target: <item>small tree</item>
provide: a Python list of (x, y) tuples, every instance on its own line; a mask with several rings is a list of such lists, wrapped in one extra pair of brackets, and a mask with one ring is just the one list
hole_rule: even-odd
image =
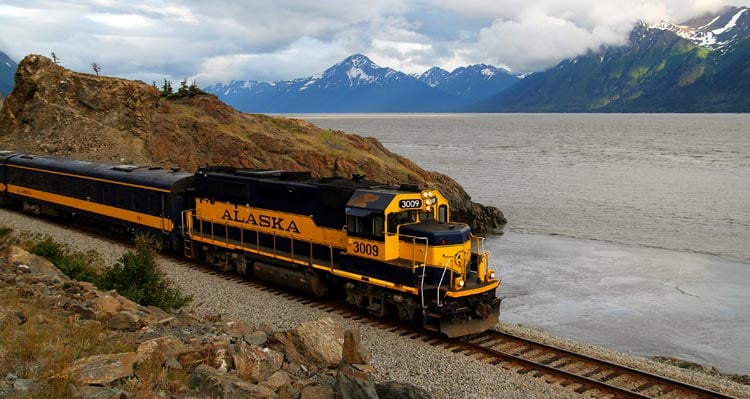
[(92, 62), (91, 65), (92, 69), (93, 69), (97, 76), (99, 76), (99, 72), (100, 72), (102, 68), (98, 63), (94, 62)]
[(177, 93), (180, 95), (184, 95), (187, 94), (188, 90), (187, 77), (180, 82), (180, 86)]
[(162, 86), (161, 95), (165, 97), (169, 96), (173, 93), (173, 89), (170, 81), (165, 78)]
[(146, 235), (137, 235), (135, 239), (135, 252), (130, 251), (123, 255), (114, 266), (106, 269), (101, 278), (99, 288), (108, 290), (115, 289), (122, 295), (144, 306), (156, 306), (166, 311), (171, 311), (179, 308), (187, 304), (192, 300), (191, 296), (182, 294), (178, 289), (172, 287), (172, 282), (165, 277), (158, 268), (156, 261), (156, 256), (159, 246), (153, 238)]

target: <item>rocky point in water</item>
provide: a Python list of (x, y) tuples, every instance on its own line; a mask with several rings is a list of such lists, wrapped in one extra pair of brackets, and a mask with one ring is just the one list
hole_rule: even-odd
[(319, 177), (364, 175), (369, 179), (393, 184), (413, 183), (425, 188), (438, 188), (447, 196), (453, 207), (452, 219), (469, 223), (476, 232), (484, 233), (501, 230), (506, 221), (499, 209), (476, 204), (459, 184), (446, 175), (423, 170), (411, 161), (389, 151), (376, 139), (317, 127), (305, 121), (280, 117), (242, 113), (219, 101), (215, 96), (196, 91), (164, 97), (157, 87), (141, 82), (70, 71), (39, 55), (28, 55), (18, 65), (13, 92), (8, 94), (0, 111), (0, 148), (81, 159), (177, 167), (191, 172), (206, 164), (256, 168), (269, 168), (295, 171), (308, 170)]

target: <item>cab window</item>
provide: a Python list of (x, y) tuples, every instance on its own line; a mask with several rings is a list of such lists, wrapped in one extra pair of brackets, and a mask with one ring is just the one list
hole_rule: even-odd
[(347, 215), (347, 230), (349, 235), (362, 238), (374, 240), (383, 240), (384, 232), (384, 214), (374, 212), (365, 216), (361, 216)]
[(396, 233), (399, 225), (411, 223), (415, 223), (417, 220), (417, 210), (408, 210), (406, 211), (396, 212), (388, 215), (388, 233)]
[(419, 221), (421, 222), (425, 222), (434, 220), (434, 216), (432, 212), (428, 212), (422, 211), (420, 212), (419, 213)]

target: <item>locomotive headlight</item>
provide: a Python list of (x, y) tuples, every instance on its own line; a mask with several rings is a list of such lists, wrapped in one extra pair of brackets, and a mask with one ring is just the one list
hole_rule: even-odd
[(459, 277), (455, 279), (455, 289), (458, 289), (456, 290), (463, 288), (465, 285), (465, 281), (460, 277)]
[(495, 272), (494, 270), (490, 270), (488, 274), (489, 279), (490, 279), (494, 280), (496, 276), (495, 277)]
[(437, 202), (437, 198), (433, 197), (431, 198), (426, 200), (425, 203), (428, 205), (432, 205), (436, 203)]

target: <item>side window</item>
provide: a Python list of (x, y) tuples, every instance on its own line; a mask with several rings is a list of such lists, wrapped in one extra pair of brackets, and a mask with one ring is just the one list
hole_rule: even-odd
[(161, 214), (160, 199), (161, 195), (154, 192), (150, 192), (148, 198), (148, 213), (152, 215), (157, 215), (157, 216)]
[(361, 217), (351, 215), (347, 216), (347, 230), (349, 235), (369, 239), (378, 240), (382, 240), (384, 235), (384, 224), (385, 218), (383, 214), (377, 213), (373, 213), (369, 215)]
[(447, 223), (448, 221), (448, 210), (447, 205), (440, 205), (438, 211), (439, 215), (438, 215), (440, 224), (441, 223)]
[(372, 218), (373, 232), (373, 236), (374, 238), (382, 240), (384, 233), (384, 224), (385, 219), (384, 215), (380, 214), (374, 214)]

